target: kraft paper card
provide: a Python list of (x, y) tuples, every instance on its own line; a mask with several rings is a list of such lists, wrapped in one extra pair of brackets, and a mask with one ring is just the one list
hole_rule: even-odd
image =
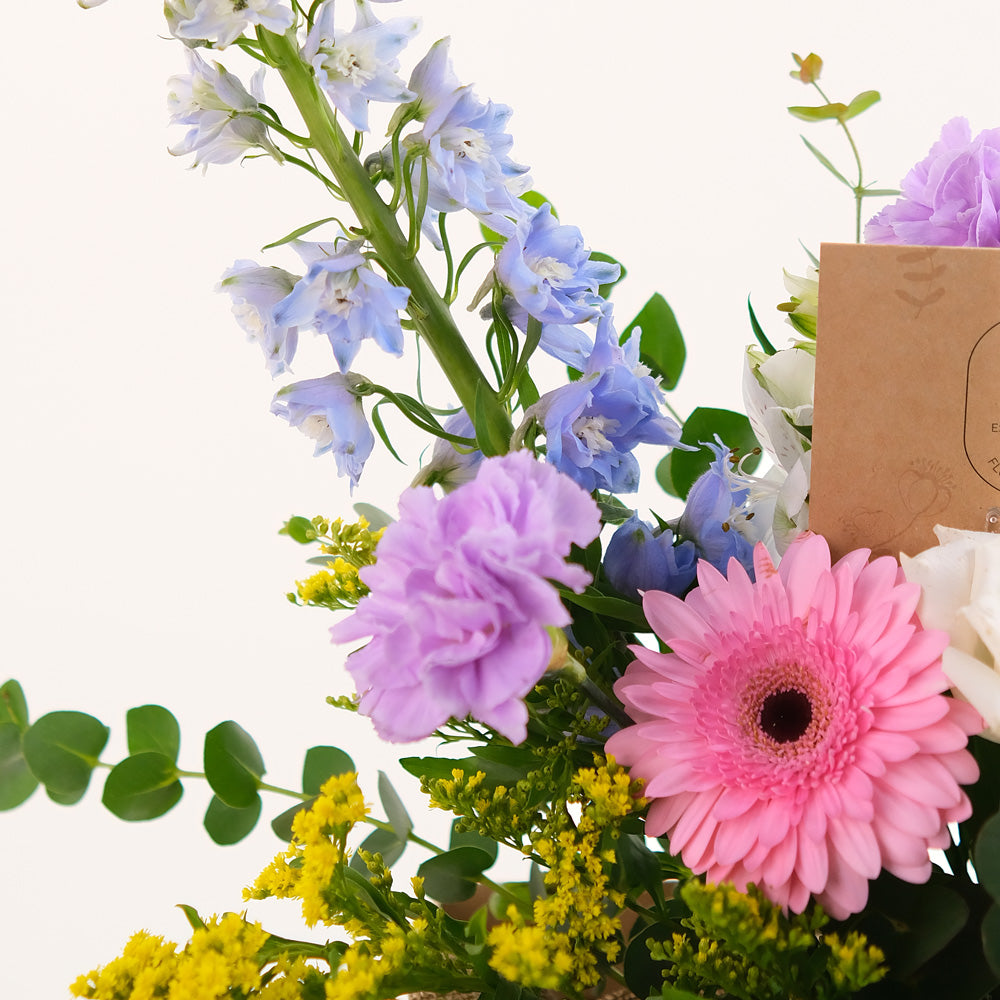
[(835, 558), (856, 547), (870, 547), (874, 554), (912, 555), (937, 543), (931, 529), (937, 522), (963, 529), (986, 530), (989, 517), (1000, 518), (1000, 375), (1000, 249), (914, 247), (824, 244), (821, 249), (818, 329), (809, 527), (827, 537)]

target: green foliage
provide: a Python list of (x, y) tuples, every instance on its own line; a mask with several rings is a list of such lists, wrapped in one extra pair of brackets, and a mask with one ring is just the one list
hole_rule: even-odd
[(479, 879), (484, 871), (491, 866), (495, 858), (477, 846), (460, 846), (431, 858), (420, 865), (417, 874), (424, 879), (424, 889), (427, 895), (441, 903), (458, 902), (471, 898), (475, 894)]
[(146, 705), (128, 710), (126, 718), (128, 750), (130, 754), (137, 754), (149, 751), (164, 754), (173, 764), (177, 761), (180, 745), (180, 726), (171, 712), (159, 705)]
[(62, 804), (73, 804), (81, 799), (89, 784), (92, 772), (107, 741), (110, 730), (95, 718), (84, 713), (72, 711), (59, 711), (44, 715), (23, 734), (23, 755), (36, 779), (44, 785), (50, 798)]
[(623, 344), (637, 327), (640, 331), (640, 361), (648, 367), (653, 375), (661, 378), (664, 389), (673, 389), (678, 383), (686, 358), (686, 349), (684, 340), (672, 309), (661, 294), (654, 293), (623, 332), (621, 338)]
[(857, 932), (820, 934), (830, 920), (818, 905), (803, 914), (787, 915), (752, 885), (744, 895), (730, 885), (711, 886), (694, 880), (680, 886), (679, 895), (690, 911), (690, 916), (680, 922), (686, 933), (674, 932), (660, 940), (650, 936), (648, 943), (652, 960), (666, 963), (664, 974), (670, 986), (700, 996), (717, 994), (748, 1000), (786, 1000), (791, 996), (807, 996), (814, 1000), (832, 1000), (846, 997), (885, 977), (884, 954)]
[(206, 778), (215, 793), (228, 805), (235, 808), (247, 808), (252, 806), (258, 795), (260, 780), (265, 772), (264, 763), (257, 745), (247, 732), (234, 721), (226, 721), (218, 725), (206, 735), (204, 749), (204, 766)]
[(106, 779), (102, 800), (103, 804), (118, 818), (129, 821), (149, 820), (165, 814), (180, 800), (183, 790), (174, 761), (167, 755), (154, 751), (140, 751), (129, 756), (114, 767)]
[(38, 780), (31, 772), (23, 752), (23, 736), (28, 727), (28, 710), (22, 688), (16, 680), (9, 680), (0, 687), (0, 811), (12, 809), (26, 800), (38, 786)]
[(304, 809), (311, 808), (316, 799), (315, 798), (299, 802), (284, 811), (272, 820), (270, 825), (277, 838), (286, 843), (293, 839), (292, 824), (297, 813)]
[(820, 106), (792, 106), (787, 108), (788, 112), (801, 120), (813, 122), (828, 120), (832, 119), (842, 123), (855, 117), (863, 112), (880, 100), (880, 95), (877, 91), (869, 90), (858, 94), (847, 104), (839, 102), (829, 102)]
[(259, 795), (248, 807), (235, 808), (225, 803), (218, 795), (214, 795), (211, 800), (204, 816), (203, 825), (213, 841), (221, 845), (232, 845), (246, 837), (253, 829), (258, 821), (262, 808), (262, 804)]
[[(746, 415), (725, 409), (697, 407), (684, 422), (681, 438), (682, 443), (695, 446), (714, 440), (716, 434), (727, 447), (733, 450), (737, 457), (744, 459), (741, 468), (746, 472), (752, 472), (759, 463), (760, 450)], [(685, 498), (698, 477), (708, 470), (714, 458), (712, 451), (704, 446), (693, 452), (675, 450), (671, 452), (669, 465), (663, 475), (669, 474), (672, 487), (671, 495)], [(657, 479), (661, 482), (661, 471), (657, 469)]]
[(313, 746), (306, 753), (302, 776), (302, 791), (310, 795), (318, 794), (322, 785), (329, 777), (356, 770), (353, 760), (347, 753), (333, 746)]
[(381, 802), (393, 831), (397, 838), (405, 843), (406, 839), (413, 828), (412, 820), (408, 814), (403, 803), (387, 775), (381, 769), (378, 773), (378, 791)]

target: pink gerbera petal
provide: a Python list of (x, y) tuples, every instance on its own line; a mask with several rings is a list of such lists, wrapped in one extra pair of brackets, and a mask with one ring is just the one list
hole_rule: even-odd
[(790, 546), (777, 571), (762, 545), (755, 552), (755, 584), (741, 568), (731, 567), (728, 579), (709, 567), (699, 568), (699, 587), (682, 600), (650, 591), (644, 597), (647, 617), (672, 653), (639, 652), (615, 689), (635, 724), (611, 736), (606, 750), (647, 782), (647, 834), (666, 837), (688, 866), (714, 881), (754, 882), (774, 901), (799, 913), (813, 895), (839, 920), (865, 907), (869, 881), (884, 867), (903, 879), (924, 880), (929, 876), (928, 849), (946, 842), (948, 821), (968, 814), (969, 802), (959, 783), (974, 782), (978, 770), (965, 742), (982, 724), (970, 707), (943, 694), (949, 686), (940, 666), (942, 635), (923, 631), (914, 616), (915, 591), (903, 581), (894, 560), (883, 557), (869, 563), (867, 550), (854, 551), (832, 567), (826, 540), (807, 532)]

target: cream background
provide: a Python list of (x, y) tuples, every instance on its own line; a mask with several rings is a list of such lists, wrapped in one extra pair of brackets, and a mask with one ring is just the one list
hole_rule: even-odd
[[(262, 161), (191, 171), (164, 151), (182, 133), (165, 129), (165, 77), (185, 70), (179, 43), (165, 40), (157, 3), (116, 0), (87, 13), (66, 0), (43, 0), (41, 17), (8, 32), (0, 65), (4, 104), (2, 287), (5, 313), (0, 673), (23, 681), (33, 718), (63, 707), (89, 711), (114, 729), (105, 760), (124, 755), (124, 710), (136, 704), (163, 702), (183, 724), (182, 766), (199, 768), (202, 734), (222, 719), (234, 718), (258, 739), (273, 782), (295, 785), (306, 746), (332, 742), (353, 752), (372, 797), (378, 767), (399, 778), (395, 749), (378, 744), (366, 723), (325, 706), (324, 695), (348, 691), (341, 651), (329, 646), (323, 613), (292, 608), (282, 596), (302, 570), (302, 550), (274, 532), (290, 513), (346, 512), (350, 497), (330, 458), (312, 460), (310, 444), (267, 412), (274, 386), (213, 287), (223, 269), (305, 221), (330, 214), (323, 193), (303, 173)], [(622, 326), (656, 289), (671, 301), (689, 343), (689, 366), (672, 403), (684, 414), (698, 403), (739, 407), (740, 349), (750, 338), (745, 305), (748, 293), (775, 340), (786, 334), (772, 306), (783, 298), (781, 266), (802, 273), (806, 260), (798, 245), (853, 238), (851, 196), (814, 162), (797, 137), (802, 130), (848, 172), (848, 150), (832, 125), (801, 127), (783, 108), (812, 101), (811, 92), (788, 78), (789, 52), (817, 49), (827, 62), (826, 89), (833, 100), (877, 87), (885, 99), (856, 124), (869, 179), (890, 187), (928, 149), (945, 119), (963, 112), (977, 129), (999, 124), (994, 51), (1000, 13), (993, 4), (956, 0), (943, 27), (940, 5), (921, 2), (643, 4), (615, 5), (588, 0), (406, 0), (382, 14), (421, 13), (425, 28), (406, 59), (406, 71), (436, 38), (451, 33), (456, 71), (482, 95), (514, 106), (514, 153), (592, 246), (617, 254), (631, 272), (615, 296)], [(125, 825), (102, 809), (99, 780), (73, 810), (54, 805), (40, 791), (18, 811), (0, 815), (0, 996), (60, 999), (75, 975), (110, 959), (138, 926), (184, 940), (187, 925), (174, 903), (188, 902), (206, 914), (240, 907), (240, 890), (281, 846), (264, 823), (237, 848), (216, 848), (199, 825), (210, 792), (193, 782), (173, 814), (150, 824)], [(387, 503), (414, 473), (387, 458), (371, 462), (354, 499)], [(426, 810), (413, 781), (399, 779), (421, 833), (434, 837), (445, 824)], [(295, 914), (271, 904), (253, 910), (272, 930), (295, 932)], [(391, 381), (397, 370), (371, 347), (356, 365)], [(295, 376), (314, 377), (332, 369), (302, 357)], [(642, 498), (667, 510), (650, 478)], [(285, 809), (284, 801), (265, 800), (265, 818)], [(227, 64), (247, 78), (239, 56)], [(400, 878), (422, 859), (415, 851)]]

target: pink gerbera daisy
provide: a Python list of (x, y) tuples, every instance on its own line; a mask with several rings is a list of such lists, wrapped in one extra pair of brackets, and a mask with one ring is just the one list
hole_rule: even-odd
[(939, 665), (947, 634), (922, 629), (913, 614), (921, 591), (903, 580), (896, 560), (885, 556), (868, 563), (869, 550), (855, 550), (831, 567), (829, 548), (823, 537), (806, 532), (788, 549), (777, 571), (762, 544), (755, 549), (756, 584), (734, 559), (727, 578), (701, 561), (697, 587), (684, 601), (662, 592), (646, 592), (643, 610), (669, 654), (632, 646), (636, 658), (614, 688), (636, 724), (611, 736), (606, 749), (646, 782), (644, 794), (650, 801), (646, 833), (669, 838), (671, 848), (693, 870), (713, 882), (754, 883), (772, 900), (800, 913), (813, 894), (836, 919), (861, 910), (867, 901), (868, 883), (883, 867), (905, 881), (924, 882), (931, 872), (928, 850), (950, 844), (947, 824), (968, 818), (972, 808), (960, 785), (975, 781), (979, 771), (966, 747), (967, 735), (983, 728), (979, 714), (968, 704), (943, 695), (949, 684)]

